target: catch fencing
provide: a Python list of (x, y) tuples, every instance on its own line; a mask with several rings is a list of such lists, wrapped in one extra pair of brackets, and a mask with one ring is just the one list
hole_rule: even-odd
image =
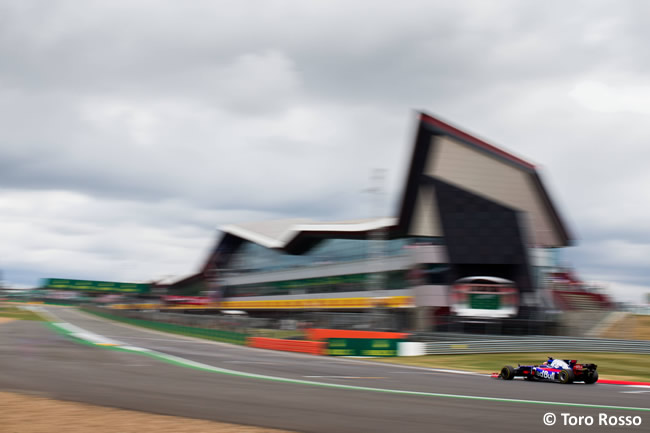
[(543, 352), (551, 354), (557, 352), (601, 352), (624, 353), (650, 354), (650, 341), (586, 338), (555, 337), (549, 336), (538, 336), (534, 337), (515, 337), (500, 339), (475, 339), (469, 340), (465, 339), (424, 342), (424, 353), (429, 355), (434, 354), (465, 354), (488, 353), (529, 352)]
[[(197, 318), (186, 318), (189, 320), (181, 320), (177, 317), (170, 316), (164, 317), (165, 321), (159, 320), (154, 320), (157, 318), (134, 312), (128, 312), (111, 310), (95, 307), (84, 307), (82, 310), (108, 319), (120, 321), (129, 324), (148, 328), (164, 332), (169, 332), (189, 336), (243, 345), (245, 344), (248, 334), (225, 328), (226, 323), (213, 321), (208, 327), (199, 327), (199, 321), (193, 320)], [(203, 322), (204, 325), (208, 323)]]

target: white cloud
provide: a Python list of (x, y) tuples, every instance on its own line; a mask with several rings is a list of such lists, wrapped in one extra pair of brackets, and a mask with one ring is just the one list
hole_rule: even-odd
[(578, 83), (570, 93), (570, 96), (583, 106), (591, 110), (609, 113), (637, 113), (645, 115), (650, 115), (650, 85), (644, 84), (639, 84), (635, 85), (624, 82), (618, 85), (609, 85), (599, 81), (587, 80)]
[(284, 111), (298, 95), (300, 90), (300, 77), (292, 60), (283, 53), (278, 51), (268, 51), (261, 53), (250, 53), (239, 56), (229, 65), (206, 73), (205, 82), (212, 82), (215, 102), (237, 112), (256, 114)]
[(81, 109), (81, 120), (86, 122), (100, 133), (110, 134), (113, 131), (125, 131), (130, 142), (137, 146), (151, 147), (159, 137), (155, 132), (162, 127), (160, 117), (152, 110), (142, 106), (120, 99), (118, 100), (107, 100), (83, 103)]

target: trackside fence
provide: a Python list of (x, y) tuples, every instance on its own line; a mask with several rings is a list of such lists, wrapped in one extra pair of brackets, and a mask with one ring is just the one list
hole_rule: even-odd
[(268, 349), (318, 354), (353, 356), (407, 356), (430, 355), (530, 352), (551, 354), (557, 352), (600, 352), (650, 354), (650, 341), (552, 336), (522, 336), (500, 337), (485, 335), (468, 336), (460, 333), (440, 333), (401, 335), (391, 338), (387, 335), (367, 335), (358, 331), (336, 331), (351, 333), (343, 335), (326, 335), (326, 342), (316, 342), (299, 339), (261, 338), (251, 318), (219, 318), (163, 313), (150, 313), (109, 309), (96, 307), (82, 307), (84, 311), (112, 320), (156, 330), (207, 339)]
[(426, 342), (422, 342), (424, 354), (464, 354), (487, 353), (530, 352), (604, 352), (650, 354), (650, 341), (608, 339), (537, 336), (532, 338), (487, 339)]
[[(241, 330), (246, 329), (243, 325), (252, 322), (247, 318), (214, 318), (188, 315), (149, 313), (119, 310), (115, 311), (96, 307), (86, 307), (81, 310), (101, 317), (151, 329), (200, 338), (273, 350), (296, 352), (318, 355), (327, 355), (327, 343), (321, 342), (257, 337)], [(227, 330), (222, 327), (233, 327), (239, 331)]]
[(210, 328), (204, 328), (157, 321), (145, 320), (140, 318), (128, 317), (124, 313), (114, 314), (103, 309), (92, 307), (82, 308), (83, 311), (105, 318), (160, 331), (207, 339), (224, 342), (245, 345), (248, 334), (226, 330)]

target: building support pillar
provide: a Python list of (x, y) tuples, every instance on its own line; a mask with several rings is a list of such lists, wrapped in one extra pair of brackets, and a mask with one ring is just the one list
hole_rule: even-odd
[(432, 321), (434, 313), (432, 307), (428, 306), (420, 306), (414, 308), (413, 323), (413, 330), (420, 332), (428, 332), (432, 331), (433, 324)]

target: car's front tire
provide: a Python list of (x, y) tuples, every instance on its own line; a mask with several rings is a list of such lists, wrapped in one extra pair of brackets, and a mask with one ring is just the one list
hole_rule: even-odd
[(506, 380), (510, 380), (514, 379), (515, 375), (515, 371), (513, 367), (508, 365), (507, 365), (503, 367), (501, 371), (501, 375), (502, 379)]

